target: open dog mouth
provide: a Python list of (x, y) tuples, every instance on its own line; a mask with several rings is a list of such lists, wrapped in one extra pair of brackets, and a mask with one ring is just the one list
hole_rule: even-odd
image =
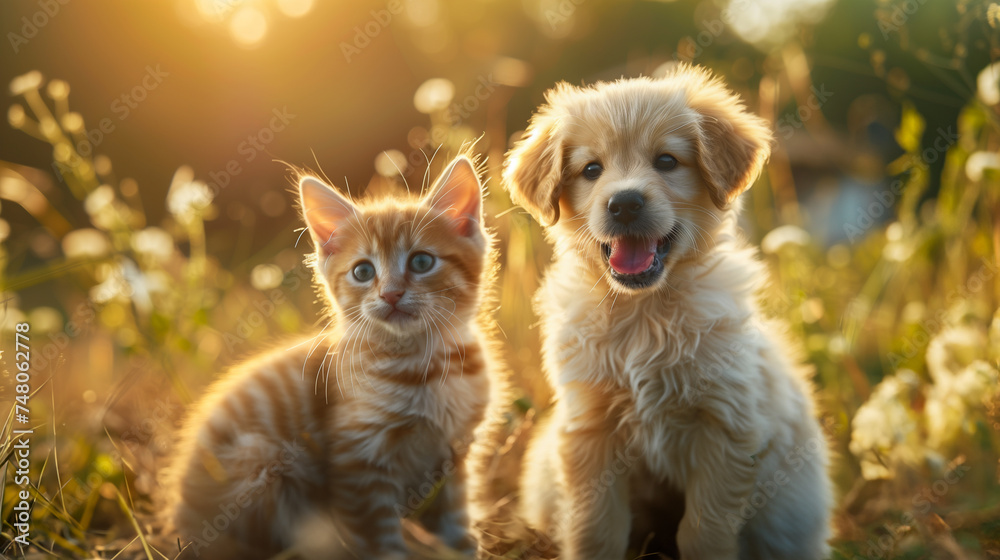
[(665, 237), (655, 239), (627, 236), (622, 236), (609, 243), (602, 244), (603, 255), (610, 269), (611, 277), (619, 283), (630, 288), (641, 288), (651, 285), (664, 271), (664, 263), (680, 233), (679, 226), (675, 226)]

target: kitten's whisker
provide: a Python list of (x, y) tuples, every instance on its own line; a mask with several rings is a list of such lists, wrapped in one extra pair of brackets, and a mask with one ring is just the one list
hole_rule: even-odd
[[(445, 346), (445, 342), (443, 334), (437, 322), (433, 318), (429, 318), (432, 325), (437, 332), (439, 337), (441, 346), (443, 347)], [(446, 360), (449, 354), (445, 351), (445, 358)], [(446, 373), (443, 369), (442, 371), (442, 377)]]
[[(410, 190), (407, 181), (403, 172), (396, 164), (392, 158), (387, 157), (387, 158), (397, 171), (402, 179), (405, 187), (408, 193)], [(384, 150), (382, 154), (387, 154)]]
[[(349, 382), (353, 396), (356, 397), (357, 393), (354, 381), (355, 376), (354, 371), (354, 364), (356, 357), (356, 352), (355, 350), (358, 338), (358, 334), (361, 332), (363, 323), (359, 321), (355, 330), (354, 334), (348, 342), (350, 346), (350, 356), (347, 369), (338, 371), (346, 376), (345, 384)], [(346, 346), (344, 351), (347, 351)]]
[(439, 311), (432, 307), (429, 307), (428, 310), (435, 314), (446, 322), (448, 326), (448, 331), (454, 342), (464, 367), (465, 355), (465, 344), (459, 343), (456, 337), (456, 333), (458, 329), (451, 321)]
[[(376, 358), (377, 354), (371, 346), (371, 340), (369, 335), (374, 325), (374, 321), (367, 319), (368, 325), (365, 335), (364, 335), (366, 343), (367, 344), (372, 355), (373, 360)], [(374, 390), (374, 386), (371, 381), (367, 373), (362, 364), (362, 371), (366, 381), (370, 388)]]
[[(373, 321), (369, 318), (364, 318), (365, 327), (361, 337), (371, 350), (371, 344), (370, 335), (373, 325)], [(372, 385), (365, 368), (365, 359), (361, 359), (360, 362), (361, 371), (365, 381), (366, 381), (371, 388)], [(374, 359), (376, 354), (372, 352), (371, 358)], [(359, 349), (363, 352), (363, 348)], [(359, 384), (360, 386), (360, 379)]]
[(457, 303), (452, 299), (445, 296), (437, 295), (434, 299), (440, 298), (449, 301), (453, 307), (449, 310), (442, 307), (444, 309), (453, 316), (457, 318), (456, 311), (457, 313)]
[[(341, 396), (344, 397), (344, 391), (342, 377), (344, 373), (344, 367), (348, 345), (350, 344), (357, 335), (360, 323), (356, 322), (352, 322), (345, 334), (345, 337), (338, 346), (338, 352), (335, 376)], [(331, 367), (334, 365), (331, 359)], [(329, 370), (326, 375), (329, 376)]]
[[(453, 310), (450, 310), (444, 307), (431, 305), (427, 308), (431, 311), (434, 312), (448, 322), (449, 326), (457, 330), (457, 326), (445, 315), (446, 312), (449, 316), (454, 318), (461, 323), (462, 321)], [(452, 301), (453, 305), (455, 303)]]
[(341, 373), (347, 376), (347, 381), (351, 382), (351, 390), (356, 398), (358, 391), (353, 382), (357, 376), (354, 366), (354, 361), (359, 358), (357, 348), (362, 332), (365, 327), (365, 317), (361, 320), (356, 323), (357, 328), (355, 328), (350, 340), (348, 342), (350, 345), (350, 360), (347, 364), (347, 368)]
[(426, 326), (426, 333), (428, 341), (425, 349), (427, 356), (427, 362), (423, 374), (422, 383), (426, 383), (430, 368), (433, 355), (433, 334), (430, 327), (431, 326), (429, 320), (421, 316)]
[[(355, 337), (355, 341), (352, 345), (351, 372), (350, 370), (352, 388), (357, 396), (357, 390), (354, 385), (356, 377), (356, 371), (354, 365), (354, 360), (357, 354), (358, 343), (363, 339), (368, 340), (367, 337), (370, 325), (370, 319), (366, 317), (362, 317), (362, 329), (364, 330), (359, 329), (360, 337)], [(365, 372), (364, 365), (365, 357), (363, 356), (358, 360), (364, 377), (367, 381), (367, 373)], [(358, 380), (358, 384), (360, 385), (360, 380)]]
[[(310, 339), (313, 343), (304, 360), (302, 368), (301, 379), (305, 380), (306, 365), (325, 338), (323, 333), (329, 328), (335, 324), (335, 319), (331, 319), (316, 336)], [(314, 394), (318, 394), (319, 388), (319, 379), (322, 374), (323, 364), (326, 359), (325, 357), (317, 371), (314, 386)], [(328, 386), (325, 386), (324, 398), (327, 403), (329, 402)]]
[[(422, 218), (420, 228), (411, 236), (415, 238), (420, 236), (427, 227), (428, 227), (436, 220), (447, 213), (450, 208), (446, 208), (437, 213), (432, 219), (425, 223), (422, 223)], [(429, 213), (431, 209), (426, 209), (423, 214), (425, 216)]]
[(439, 290), (428, 292), (426, 292), (426, 295), (431, 295), (450, 290), (466, 286), (472, 284), (469, 282), (464, 282), (459, 284), (455, 285)]
[[(446, 347), (443, 334), (437, 321), (433, 321), (441, 340), (442, 349), (444, 352), (444, 356), (440, 379), (439, 380), (439, 386), (443, 386), (449, 372), (451, 363), (451, 353)], [(454, 336), (452, 336), (452, 337), (454, 341)]]
[[(430, 171), (431, 165), (436, 156), (444, 144), (440, 144), (434, 151), (429, 159), (427, 157), (425, 153), (424, 154), (425, 159), (427, 166), (425, 170), (424, 179), (424, 184), (428, 187), (430, 184)], [(423, 153), (423, 151), (420, 152)]]

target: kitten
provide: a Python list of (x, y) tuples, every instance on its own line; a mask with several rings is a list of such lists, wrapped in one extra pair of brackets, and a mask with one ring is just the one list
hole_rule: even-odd
[(422, 523), (454, 549), (475, 550), (467, 532), (463, 461), (475, 427), (482, 419), (489, 391), (487, 345), (477, 317), (492, 268), (492, 238), (482, 225), (481, 183), (470, 159), (456, 157), (424, 199), (396, 197), (354, 203), (309, 175), (299, 181), (302, 211), (317, 251), (311, 264), (334, 319), (330, 331), (239, 365), (217, 382), (190, 415), (181, 433), (173, 468), (168, 522), (201, 558), (258, 558), (291, 547), (312, 558), (408, 558), (399, 517), (422, 510)]

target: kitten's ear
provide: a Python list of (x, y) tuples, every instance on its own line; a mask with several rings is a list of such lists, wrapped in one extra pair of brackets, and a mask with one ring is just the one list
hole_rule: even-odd
[(356, 210), (352, 203), (333, 188), (313, 176), (304, 176), (299, 183), (299, 189), (302, 212), (316, 247), (325, 254), (331, 254), (337, 251), (336, 232), (346, 219), (356, 214)]
[(459, 156), (448, 166), (425, 199), (429, 206), (451, 219), (460, 235), (468, 237), (478, 231), (482, 223), (482, 187), (474, 165), (466, 156)]

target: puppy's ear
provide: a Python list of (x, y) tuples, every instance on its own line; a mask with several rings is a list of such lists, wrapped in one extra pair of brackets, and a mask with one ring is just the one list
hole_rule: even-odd
[(559, 219), (559, 201), (562, 183), (563, 153), (562, 142), (558, 129), (559, 123), (551, 106), (545, 107), (533, 116), (524, 136), (509, 153), (503, 175), (503, 183), (514, 203), (524, 207), (544, 226), (554, 225)]
[(721, 82), (716, 80), (705, 86), (704, 91), (690, 92), (691, 104), (701, 116), (696, 143), (699, 163), (712, 200), (717, 207), (724, 209), (743, 192), (749, 188), (758, 177), (770, 153), (772, 136), (766, 122), (747, 111), (739, 97), (729, 91)]

